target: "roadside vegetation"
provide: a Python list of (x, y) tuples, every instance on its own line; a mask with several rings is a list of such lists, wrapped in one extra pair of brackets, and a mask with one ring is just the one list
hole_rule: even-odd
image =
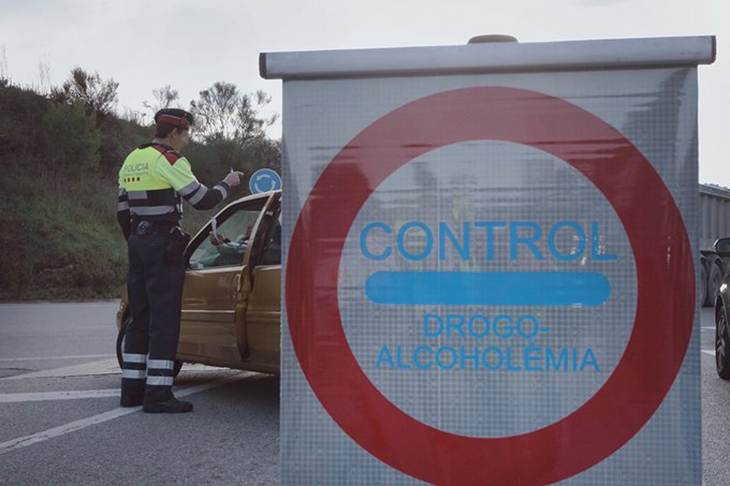
[[(0, 300), (75, 300), (118, 297), (124, 288), (127, 263), (126, 244), (116, 222), (117, 174), (124, 159), (135, 147), (153, 138), (153, 113), (164, 107), (182, 107), (196, 114), (196, 126), (191, 144), (184, 151), (200, 181), (212, 187), (231, 167), (249, 174), (261, 167), (280, 168), (281, 141), (269, 139), (264, 132), (274, 119), (260, 117), (260, 109), (271, 101), (263, 92), (244, 94), (233, 84), (220, 82), (203, 91), (187, 106), (181, 105), (177, 91), (168, 86), (152, 90), (153, 100), (144, 102), (145, 111), (117, 113), (117, 82), (76, 67), (62, 86), (43, 89), (16, 86), (7, 78), (0, 77), (0, 244), (5, 257), (0, 274)], [(187, 206), (183, 226), (190, 233), (197, 231), (216, 211), (198, 212)], [(239, 197), (248, 193), (246, 180), (232, 197)]]

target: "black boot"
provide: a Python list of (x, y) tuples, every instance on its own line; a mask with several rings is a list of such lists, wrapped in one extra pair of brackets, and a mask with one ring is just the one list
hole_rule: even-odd
[(174, 397), (165, 401), (150, 402), (150, 401), (145, 402), (143, 406), (143, 411), (146, 413), (183, 413), (190, 412), (194, 409), (192, 403), (185, 401), (181, 401)]
[(135, 407), (143, 405), (143, 395), (138, 396), (132, 396), (130, 397), (122, 396), (120, 400), (120, 407)]

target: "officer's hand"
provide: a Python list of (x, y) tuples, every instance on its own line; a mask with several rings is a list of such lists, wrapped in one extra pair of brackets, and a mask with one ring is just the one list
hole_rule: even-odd
[(236, 171), (235, 172), (231, 172), (222, 180), (231, 187), (234, 187), (239, 185), (242, 177), (244, 176), (244, 173)]

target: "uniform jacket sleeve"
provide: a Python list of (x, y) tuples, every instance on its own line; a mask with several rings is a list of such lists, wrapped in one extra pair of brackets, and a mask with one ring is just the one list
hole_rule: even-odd
[(226, 183), (221, 181), (211, 189), (200, 183), (192, 172), (190, 164), (185, 158), (174, 152), (168, 152), (156, 165), (156, 172), (158, 176), (163, 178), (168, 181), (174, 190), (196, 209), (200, 210), (204, 210), (213, 208), (228, 196), (230, 188)]
[(128, 196), (126, 190), (120, 187), (119, 191), (117, 213), (117, 220), (126, 240), (128, 240), (131, 232), (131, 216), (128, 201)]

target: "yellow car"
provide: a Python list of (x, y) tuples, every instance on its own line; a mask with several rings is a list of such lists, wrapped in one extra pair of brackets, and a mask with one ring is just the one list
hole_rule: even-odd
[[(192, 238), (185, 251), (186, 272), (182, 304), (181, 330), (176, 359), (176, 376), (184, 362), (271, 373), (280, 373), (281, 257), (280, 190), (241, 198), (225, 207)], [(117, 356), (121, 366), (121, 355), (125, 332), (130, 319), (127, 297), (125, 293), (117, 315)]]

